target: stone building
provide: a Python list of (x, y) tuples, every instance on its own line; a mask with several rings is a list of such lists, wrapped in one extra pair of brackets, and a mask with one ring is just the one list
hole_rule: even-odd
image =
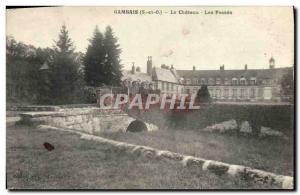
[(200, 89), (202, 85), (207, 85), (212, 98), (218, 101), (282, 101), (282, 94), (281, 81), (284, 75), (293, 72), (293, 67), (275, 68), (275, 61), (273, 57), (269, 60), (269, 67), (266, 69), (248, 69), (248, 64), (244, 65), (244, 69), (226, 70), (224, 65), (220, 66), (220, 70), (197, 70), (194, 66), (192, 70), (176, 70), (171, 64), (171, 68), (163, 64), (160, 68), (156, 67), (152, 67), (152, 57), (148, 57), (147, 64), (147, 73), (143, 73), (134, 71), (134, 65), (132, 71), (125, 71), (124, 74), (123, 80), (130, 83), (135, 83), (135, 87), (143, 82), (148, 84), (152, 89), (160, 91), (160, 93), (171, 94), (179, 94), (183, 93), (190, 94), (196, 93)]

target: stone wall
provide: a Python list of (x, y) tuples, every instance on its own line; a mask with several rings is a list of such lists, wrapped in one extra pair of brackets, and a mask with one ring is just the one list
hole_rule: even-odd
[[(52, 126), (70, 129), (76, 130), (84, 132), (91, 134), (96, 134), (108, 132), (125, 132), (130, 123), (136, 120), (120, 110), (105, 110), (97, 108), (76, 109), (72, 108), (73, 109), (64, 109), (63, 111), (51, 112), (53, 111), (41, 112), (28, 112), (20, 114), (22, 122), (32, 124), (47, 124)], [(158, 130), (157, 126), (153, 125), (154, 124), (144, 123), (147, 127), (148, 131)]]

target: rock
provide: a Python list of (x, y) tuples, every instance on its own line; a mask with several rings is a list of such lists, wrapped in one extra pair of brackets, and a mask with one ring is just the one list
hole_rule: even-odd
[(203, 165), (202, 168), (202, 170), (207, 171), (207, 170), (212, 172), (218, 175), (220, 175), (224, 174), (228, 171), (229, 167), (229, 164), (224, 163), (210, 160), (206, 160)]
[(202, 167), (205, 161), (206, 160), (198, 158), (191, 156), (184, 156), (184, 157), (182, 161), (183, 166), (186, 167)]
[(245, 133), (250, 133), (248, 134), (252, 133), (252, 129), (248, 121), (244, 121), (241, 125), (240, 130), (240, 132)]
[(212, 172), (218, 175), (222, 175), (226, 173), (227, 172), (229, 168), (229, 164), (224, 163), (215, 161), (210, 161), (208, 164), (207, 169)]
[(283, 183), (282, 184), (282, 188), (285, 189), (294, 189), (294, 182), (293, 177), (288, 176), (284, 176)]
[(230, 121), (225, 121), (221, 123), (215, 124), (211, 126), (209, 126), (203, 129), (204, 131), (213, 132), (217, 132), (224, 133), (228, 131), (233, 130), (237, 128), (237, 124), (235, 120), (228, 120)]
[(205, 160), (204, 165), (203, 163), (202, 169), (203, 171), (207, 171), (208, 169), (208, 165), (209, 167), (210, 160)]
[(282, 132), (274, 130), (270, 128), (266, 127), (262, 127), (260, 132), (260, 136), (276, 136), (281, 137), (285, 135), (282, 133)]
[(155, 125), (151, 123), (145, 123), (147, 127), (148, 131), (158, 131), (159, 130), (158, 126)]
[(255, 169), (249, 169), (247, 170), (246, 171), (245, 178), (254, 181), (255, 183), (266, 184), (271, 184), (275, 183), (275, 181), (276, 175), (272, 173), (267, 172)]
[(239, 165), (230, 165), (228, 170), (227, 173), (231, 176), (236, 177), (236, 176), (244, 174), (246, 167)]
[(158, 151), (154, 149), (149, 147), (143, 147), (141, 151), (142, 156), (148, 158), (152, 158), (150, 159), (155, 158), (157, 152)]
[(183, 160), (183, 155), (180, 155), (180, 154), (167, 151), (162, 151), (157, 154), (158, 157), (167, 159), (172, 160), (179, 161)]

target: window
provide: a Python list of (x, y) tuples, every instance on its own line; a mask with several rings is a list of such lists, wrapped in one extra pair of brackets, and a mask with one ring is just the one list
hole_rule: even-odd
[(237, 78), (232, 78), (232, 85), (237, 85), (238, 83), (238, 82)]
[(193, 79), (193, 84), (196, 85), (198, 84), (198, 79), (196, 78)]
[(196, 87), (194, 87), (193, 92), (196, 93), (198, 92), (198, 88)]
[(165, 90), (165, 86), (163, 81), (161, 84), (162, 84), (162, 90)]
[(204, 78), (201, 79), (201, 83), (202, 85), (206, 84), (206, 79)]
[(229, 89), (225, 88), (227, 89), (224, 89), (224, 97), (227, 98), (228, 98), (229, 94)]
[(221, 96), (221, 90), (220, 89), (216, 89), (216, 94), (217, 98), (220, 98)]
[(268, 84), (271, 85), (273, 84), (273, 80), (272, 79), (268, 79)]
[(236, 98), (237, 96), (237, 89), (232, 89), (232, 94), (233, 98)]
[(252, 88), (250, 90), (250, 98), (255, 98), (255, 90), (256, 89)]
[(191, 80), (190, 79), (186, 79), (186, 84), (191, 84)]
[(169, 83), (166, 83), (166, 90), (169, 91)]
[(157, 90), (158, 88), (158, 83), (156, 81), (154, 84), (154, 89)]
[(243, 99), (245, 98), (245, 89), (240, 89), (240, 98)]
[(174, 84), (171, 84), (171, 90), (174, 91)]
[(212, 97), (212, 93), (213, 93), (212, 89), (208, 89), (209, 91), (210, 96)]
[(215, 90), (213, 88), (212, 90), (212, 97), (215, 98), (216, 96)]

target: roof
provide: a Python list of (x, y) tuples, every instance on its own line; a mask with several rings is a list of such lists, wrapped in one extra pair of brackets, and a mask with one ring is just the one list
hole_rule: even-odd
[(40, 70), (48, 70), (49, 68), (48, 62), (46, 60), (40, 68)]
[(178, 83), (178, 78), (173, 74), (171, 70), (167, 69), (165, 69), (154, 67), (153, 70), (153, 80), (158, 80), (168, 82), (174, 83)]
[(122, 80), (129, 79), (133, 81), (141, 80), (139, 81), (143, 82), (146, 81), (151, 82), (152, 80), (151, 76), (146, 73), (138, 72), (134, 71), (136, 72), (133, 74), (132, 73), (130, 70), (125, 70), (122, 72), (123, 74)]
[(278, 77), (282, 77), (282, 76), (290, 71), (294, 71), (292, 67), (287, 67), (285, 68), (264, 69), (251, 69), (243, 70), (245, 69), (239, 70), (177, 70), (178, 74), (182, 77), (187, 78), (227, 78), (229, 79), (234, 78), (239, 78), (243, 77), (248, 78), (255, 77), (259, 79), (264, 79)]

